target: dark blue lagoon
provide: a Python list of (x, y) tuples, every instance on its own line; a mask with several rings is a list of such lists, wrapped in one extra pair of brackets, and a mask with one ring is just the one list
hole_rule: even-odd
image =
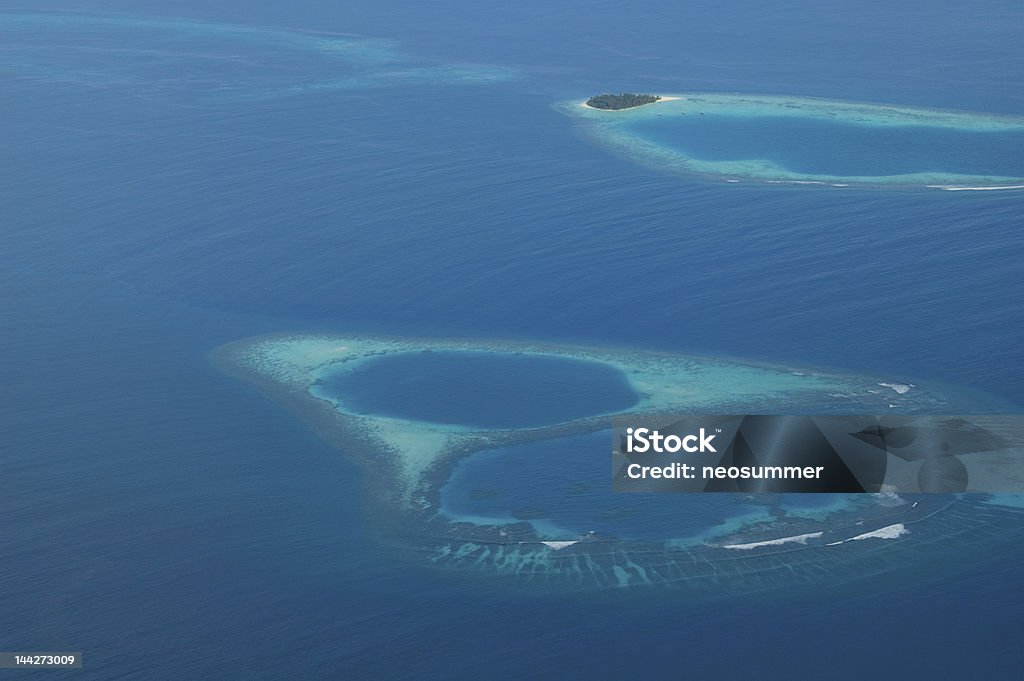
[[(823, 519), (858, 508), (858, 497), (838, 494), (716, 494), (694, 495), (668, 494), (611, 494), (607, 450), (612, 431), (602, 431), (481, 451), (459, 461), (441, 490), (441, 507), (451, 522), (507, 524), (527, 521), (542, 539), (572, 539), (594, 532), (626, 539), (686, 546), (720, 542), (747, 527), (785, 518)], [(890, 498), (879, 497), (867, 504), (890, 503)]]
[[(1015, 511), (988, 506), (984, 496), (865, 494), (616, 494), (609, 491), (607, 454), (609, 431), (480, 451), (459, 462), (440, 491), (440, 516), (446, 523), (429, 525), (430, 536), (437, 544), (429, 557), (441, 566), (503, 574), (527, 581), (584, 587), (603, 586), (665, 585), (710, 593), (776, 589), (782, 579), (792, 584), (826, 580), (851, 584), (878, 572), (901, 571), (912, 580), (915, 560), (954, 565), (993, 541), (998, 544), (1020, 534)], [(993, 537), (977, 523), (979, 514), (987, 517), (987, 529), (1000, 528)]]
[(320, 392), (338, 401), (347, 411), (419, 421), (483, 428), (524, 428), (549, 425), (628, 408), (637, 402), (637, 396), (625, 375), (616, 367), (598, 362), (525, 353), (423, 351), (411, 353), (399, 353), (366, 361), (353, 368), (338, 371), (320, 380)]
[(477, 453), (460, 461), (441, 491), (442, 508), (453, 521), (506, 523), (528, 521), (540, 536), (549, 539), (572, 539), (593, 531), (624, 538), (653, 541), (677, 540), (681, 543), (698, 542), (734, 532), (744, 523), (772, 520), (767, 505), (753, 503), (751, 498), (728, 494), (701, 495), (655, 494), (614, 494), (610, 492), (608, 451), (611, 433), (606, 431), (494, 449)]

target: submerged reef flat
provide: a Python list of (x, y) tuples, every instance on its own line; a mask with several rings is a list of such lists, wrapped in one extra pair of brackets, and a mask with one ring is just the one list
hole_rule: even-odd
[(0, 69), (23, 80), (68, 86), (122, 90), (136, 96), (172, 101), (177, 105), (199, 102), (261, 100), (314, 92), (369, 90), (391, 87), (478, 85), (518, 78), (516, 71), (498, 66), (443, 63), (408, 54), (392, 41), (352, 34), (328, 33), (157, 17), (16, 11), (0, 13), (0, 29), (4, 35), (5, 50), (0, 51)]
[[(795, 582), (856, 579), (868, 573), (914, 565), (932, 552), (1011, 535), (988, 526), (993, 517), (1014, 516), (1007, 524), (1021, 534), (1020, 509), (942, 495), (907, 500), (892, 494), (841, 497), (814, 510), (788, 507), (770, 494), (744, 501), (738, 516), (722, 518), (701, 531), (681, 538), (669, 522), (664, 531), (610, 533), (582, 529), (586, 522), (570, 531), (553, 526), (542, 508), (526, 508), (507, 518), (458, 516), (443, 509), (441, 491), (458, 464), (474, 454), (535, 443), (571, 438), (609, 428), (611, 416), (692, 413), (877, 413), (894, 408), (906, 413), (951, 413), (964, 407), (940, 390), (872, 378), (665, 353), (521, 342), (312, 335), (272, 335), (241, 340), (216, 349), (212, 358), (221, 369), (251, 385), (294, 412), (365, 473), (367, 519), (380, 541), (432, 566), (512, 576), (558, 587), (593, 588), (662, 584), (717, 590), (769, 589)], [(485, 361), (529, 363), (535, 359), (545, 372), (559, 360), (582, 377), (619, 373), (631, 390), (630, 399), (607, 402), (591, 400), (587, 411), (522, 427), (489, 427), (418, 417), (377, 403), (357, 405), (344, 391), (345, 378), (378, 370), (394, 359), (398, 368), (379, 388), (382, 393), (415, 390), (416, 365), (449, 367), (464, 353), (470, 366)], [(596, 448), (592, 460), (583, 455), (576, 492), (608, 495), (608, 449)], [(454, 375), (450, 383), (428, 382), (435, 400), (459, 400), (471, 381)], [(699, 495), (672, 495), (681, 513), (708, 498)], [(508, 395), (510, 412), (533, 398), (529, 381), (524, 392)], [(536, 398), (551, 388), (537, 382)], [(637, 524), (651, 521), (639, 514)]]
[(797, 97), (759, 95), (692, 93), (659, 97), (658, 106), (642, 106), (606, 112), (577, 101), (564, 102), (556, 108), (576, 119), (593, 140), (633, 161), (667, 171), (725, 181), (833, 185), (890, 185), (927, 187), (952, 190), (1024, 189), (1024, 117)]

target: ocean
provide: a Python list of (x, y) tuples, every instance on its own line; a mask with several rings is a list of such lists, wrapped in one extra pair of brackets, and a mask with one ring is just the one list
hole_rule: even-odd
[[(731, 184), (661, 172), (597, 146), (557, 104), (607, 91), (763, 93), (1024, 116), (1024, 8), (1013, 2), (722, 3), (446, 3), (444, 7), (384, 2), (223, 3), (23, 0), (0, 6), (0, 454), (0, 650), (82, 650), (86, 670), (49, 673), (97, 679), (319, 679), (576, 678), (823, 679), (1014, 678), (1024, 661), (1020, 547), (958, 555), (939, 566), (927, 564), (757, 594), (689, 596), (666, 589), (559, 590), (433, 567), (390, 550), (373, 531), (361, 471), (293, 414), (218, 371), (208, 354), (221, 344), (262, 333), (301, 332), (523, 340), (709, 355), (870, 375), (901, 383), (947, 384), (1012, 414), (1024, 403), (1024, 329), (1021, 192)], [(522, 505), (557, 504), (550, 487), (538, 486)], [(808, 147), (807, 166), (822, 163), (819, 147)], [(475, 513), (487, 499), (456, 499)], [(594, 464), (607, 474), (607, 451)]]

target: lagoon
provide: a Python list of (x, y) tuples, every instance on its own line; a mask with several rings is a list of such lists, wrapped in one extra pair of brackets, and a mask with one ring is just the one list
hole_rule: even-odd
[(480, 428), (521, 428), (555, 424), (593, 415), (620, 411), (634, 405), (638, 397), (621, 370), (607, 364), (570, 358), (516, 353), (423, 351), (392, 354), (372, 359), (353, 369), (346, 369), (326, 375), (320, 382), (321, 394), (336, 397), (350, 412)]
[(722, 180), (805, 184), (926, 186), (936, 188), (1019, 188), (1024, 179), (1024, 117), (796, 97), (694, 93), (665, 98), (652, 105), (619, 111), (604, 111), (569, 103), (559, 108), (580, 120), (591, 137), (621, 156), (662, 170)]

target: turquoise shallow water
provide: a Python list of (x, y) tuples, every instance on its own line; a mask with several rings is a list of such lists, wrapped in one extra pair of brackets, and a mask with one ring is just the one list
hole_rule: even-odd
[(767, 159), (793, 174), (849, 177), (864, 177), (926, 173), (1024, 178), (1024, 131), (978, 131), (922, 126), (877, 127), (794, 117), (746, 117), (723, 115), (701, 115), (697, 109), (684, 113), (673, 111), (663, 116), (643, 119), (627, 126), (641, 137), (704, 161), (739, 161), (747, 159)]

